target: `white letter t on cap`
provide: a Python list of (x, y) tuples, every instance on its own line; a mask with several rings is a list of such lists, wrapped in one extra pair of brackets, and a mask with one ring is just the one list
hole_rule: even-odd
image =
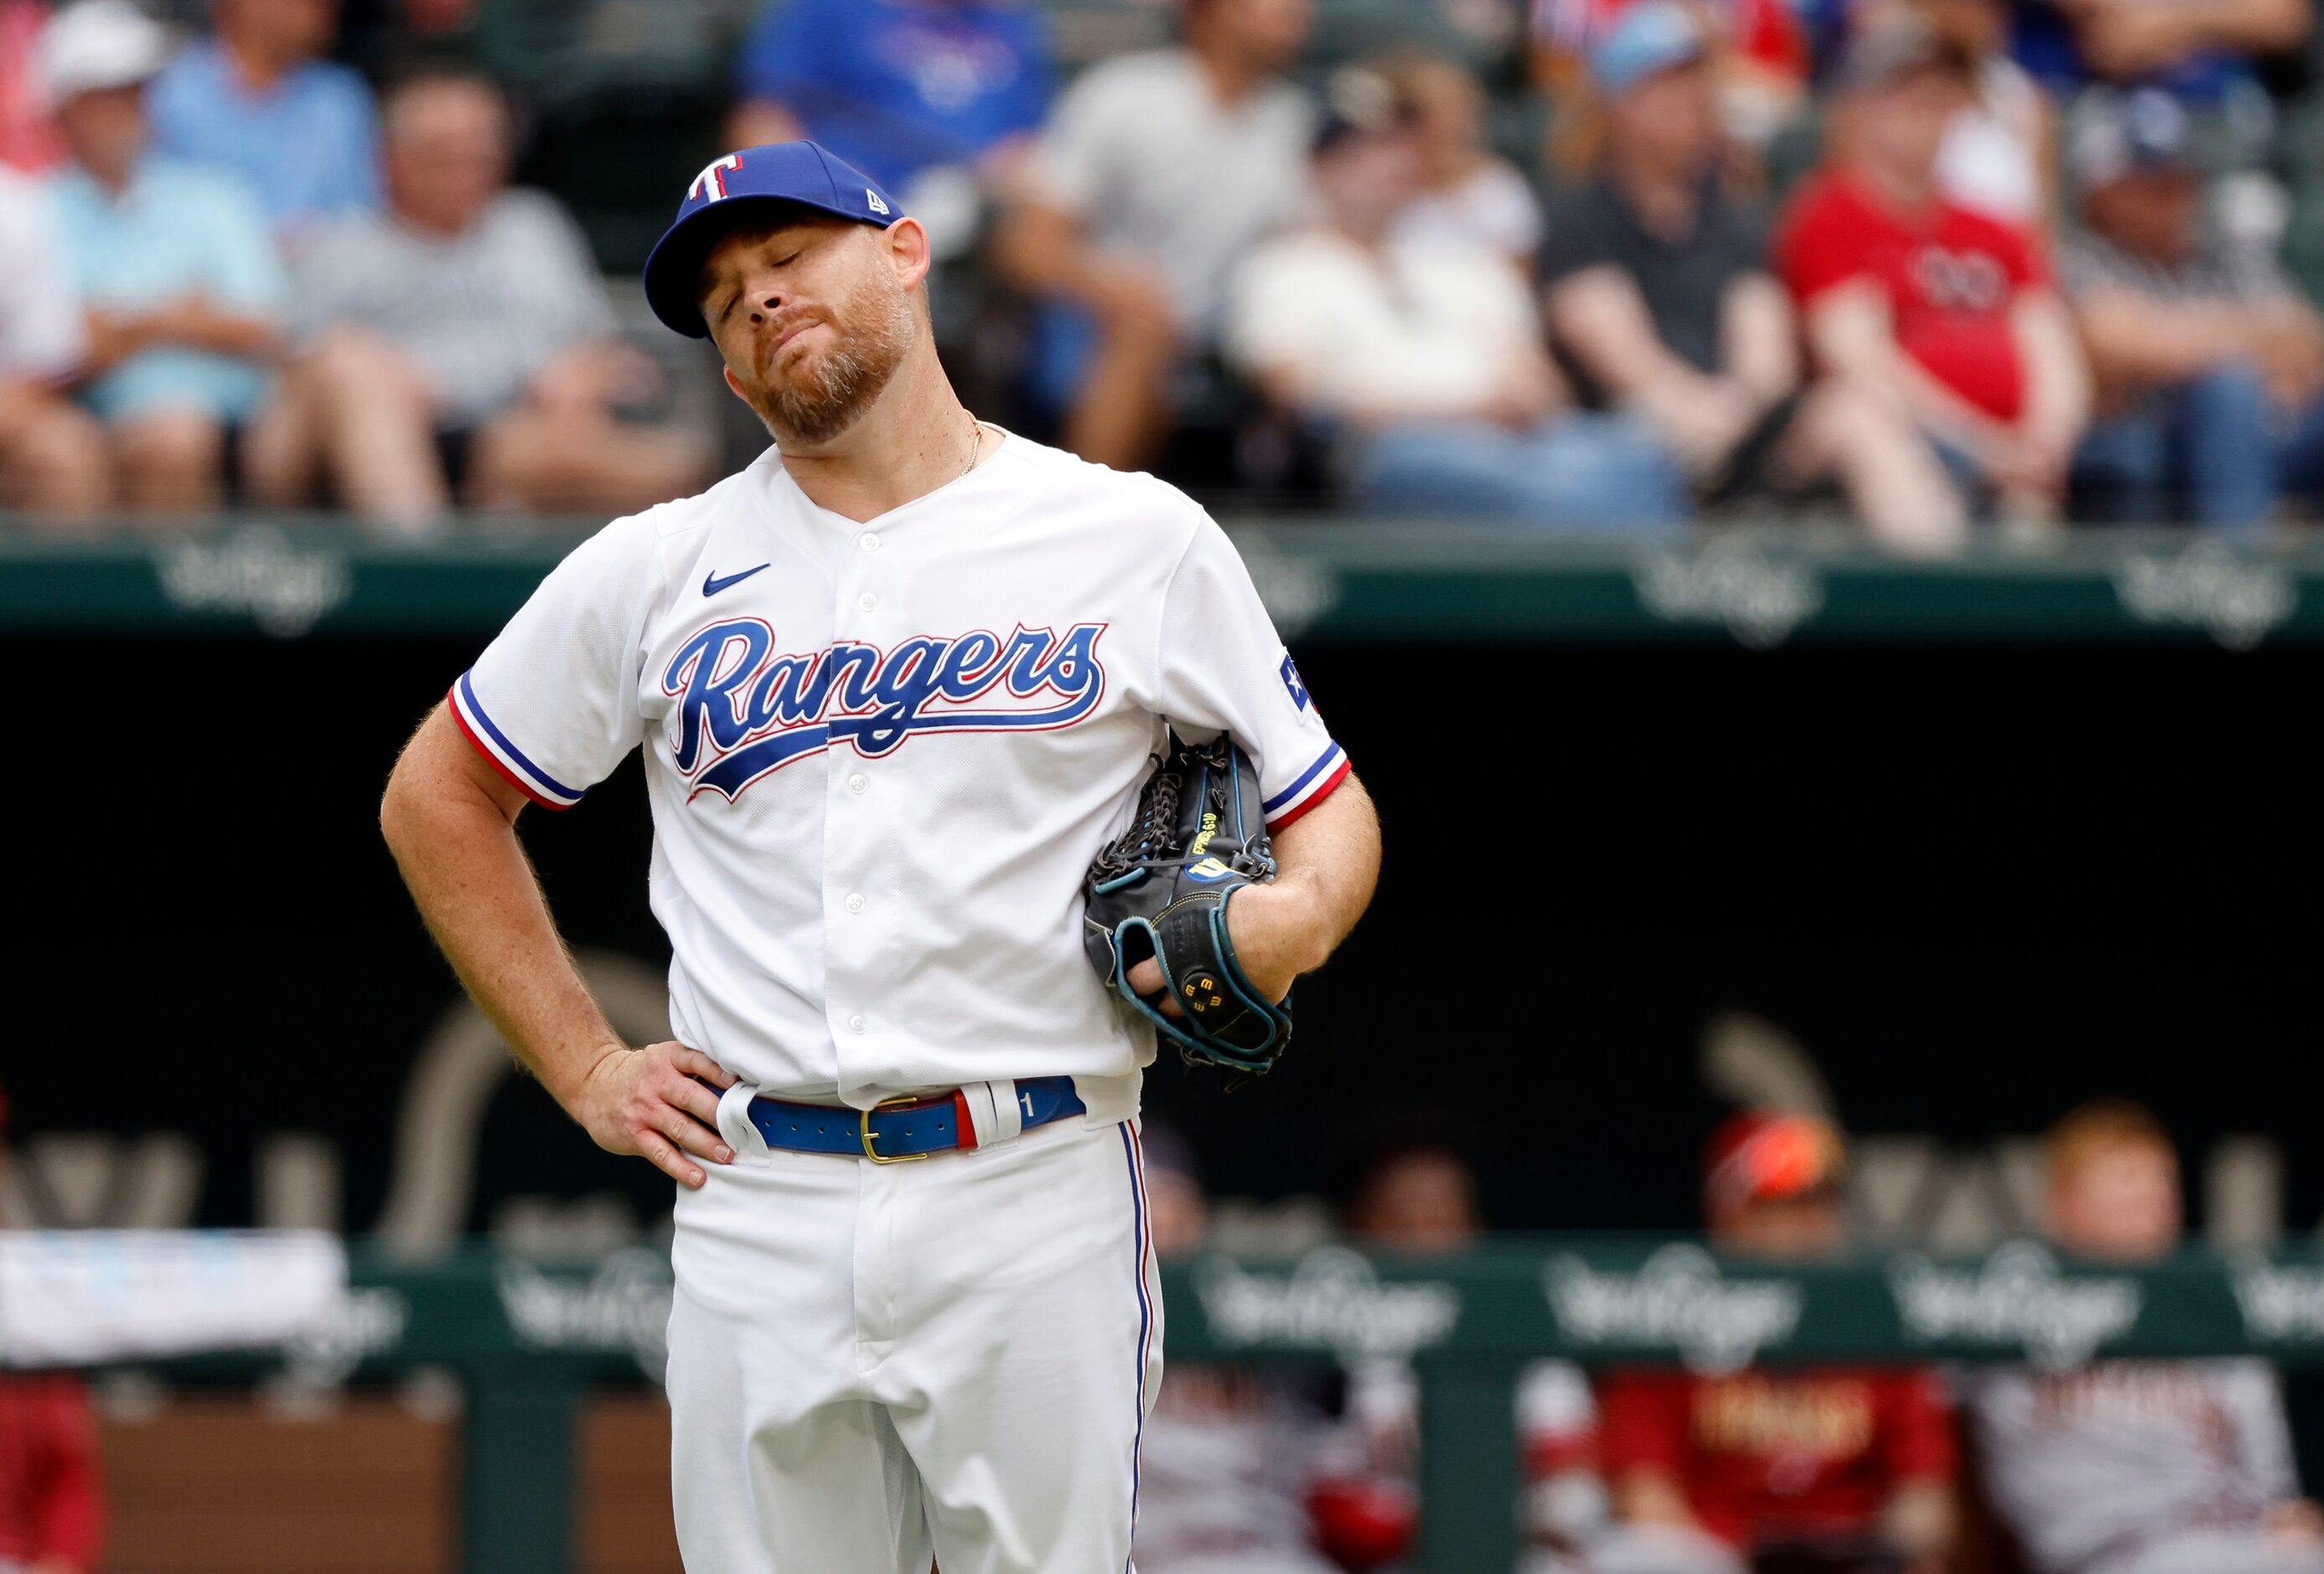
[(702, 197), (706, 187), (712, 201), (728, 197), (724, 172), (730, 169), (740, 169), (742, 161), (740, 153), (731, 153), (707, 166), (699, 172), (688, 188), (687, 196), (688, 201)]

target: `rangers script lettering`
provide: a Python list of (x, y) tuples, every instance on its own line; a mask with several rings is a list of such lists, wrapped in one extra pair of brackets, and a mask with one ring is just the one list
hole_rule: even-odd
[[(918, 731), (991, 731), (1065, 727), (1091, 713), (1103, 696), (1104, 673), (1095, 653), (1104, 623), (1077, 623), (1062, 639), (1047, 629), (1017, 629), (1006, 641), (984, 630), (953, 638), (916, 636), (888, 650), (844, 640), (815, 653), (775, 654), (776, 634), (764, 620), (745, 617), (713, 624), (685, 642), (669, 666), (662, 690), (679, 700), (673, 763), (696, 784), (693, 796), (713, 789), (732, 802), (756, 781), (793, 760), (845, 741), (866, 759), (885, 755)], [(1031, 701), (1047, 690), (1062, 702), (1044, 708), (964, 708), (1003, 687), (1014, 698)]]

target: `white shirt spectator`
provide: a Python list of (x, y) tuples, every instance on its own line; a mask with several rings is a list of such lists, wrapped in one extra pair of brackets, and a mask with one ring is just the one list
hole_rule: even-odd
[(1523, 174), (1505, 161), (1494, 158), (1482, 164), (1455, 188), (1428, 191), (1410, 204), (1397, 218), (1391, 233), (1397, 241), (1422, 246), (1453, 244), (1481, 246), (1504, 254), (1529, 260), (1539, 244), (1542, 230), (1542, 210)]
[(1221, 103), (1191, 52), (1171, 49), (1117, 58), (1091, 68), (1066, 91), (1038, 147), (1029, 175), (1034, 199), (1075, 216), (1095, 249), (1138, 259), (1156, 271), (1169, 288), (1184, 334), (1205, 342), (1214, 329), (1228, 276), (1260, 238), (1307, 212), (1306, 164), (1314, 113), (1306, 95), (1284, 81), (1262, 83), (1232, 106)]
[(0, 169), (0, 277), (7, 280), (7, 288), (0, 290), (0, 382), (61, 380), (78, 368), (87, 352), (85, 318), (69, 281), (48, 205), (37, 185), (14, 171)]
[(1222, 344), (1229, 359), (1246, 372), (1289, 373), (1304, 403), (1321, 413), (1378, 406), (1385, 393), (1416, 412), (1465, 413), (1487, 401), (1507, 382), (1515, 346), (1533, 342), (1539, 333), (1528, 292), (1505, 256), (1477, 245), (1389, 244), (1375, 253), (1337, 232), (1314, 229), (1272, 240), (1251, 257), (1236, 280)]

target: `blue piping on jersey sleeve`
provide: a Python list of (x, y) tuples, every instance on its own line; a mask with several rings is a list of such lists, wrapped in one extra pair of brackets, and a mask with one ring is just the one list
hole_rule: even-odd
[(585, 796), (587, 789), (574, 789), (560, 783), (528, 758), (492, 720), (477, 700), (471, 681), (471, 673), (464, 672), (459, 680), (460, 690), (468, 713), (512, 761), (528, 773), (542, 787), (556, 796), (576, 802)]
[(1263, 802), (1263, 810), (1270, 815), (1297, 796), (1320, 774), (1333, 767), (1343, 756), (1341, 747), (1333, 741), (1313, 764), (1284, 790)]

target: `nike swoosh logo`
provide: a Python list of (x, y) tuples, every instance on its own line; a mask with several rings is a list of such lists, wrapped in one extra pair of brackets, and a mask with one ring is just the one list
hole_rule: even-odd
[(702, 586), (702, 594), (706, 599), (748, 578), (770, 566), (771, 563), (763, 563), (755, 567), (722, 578), (715, 575), (714, 572), (706, 576)]

